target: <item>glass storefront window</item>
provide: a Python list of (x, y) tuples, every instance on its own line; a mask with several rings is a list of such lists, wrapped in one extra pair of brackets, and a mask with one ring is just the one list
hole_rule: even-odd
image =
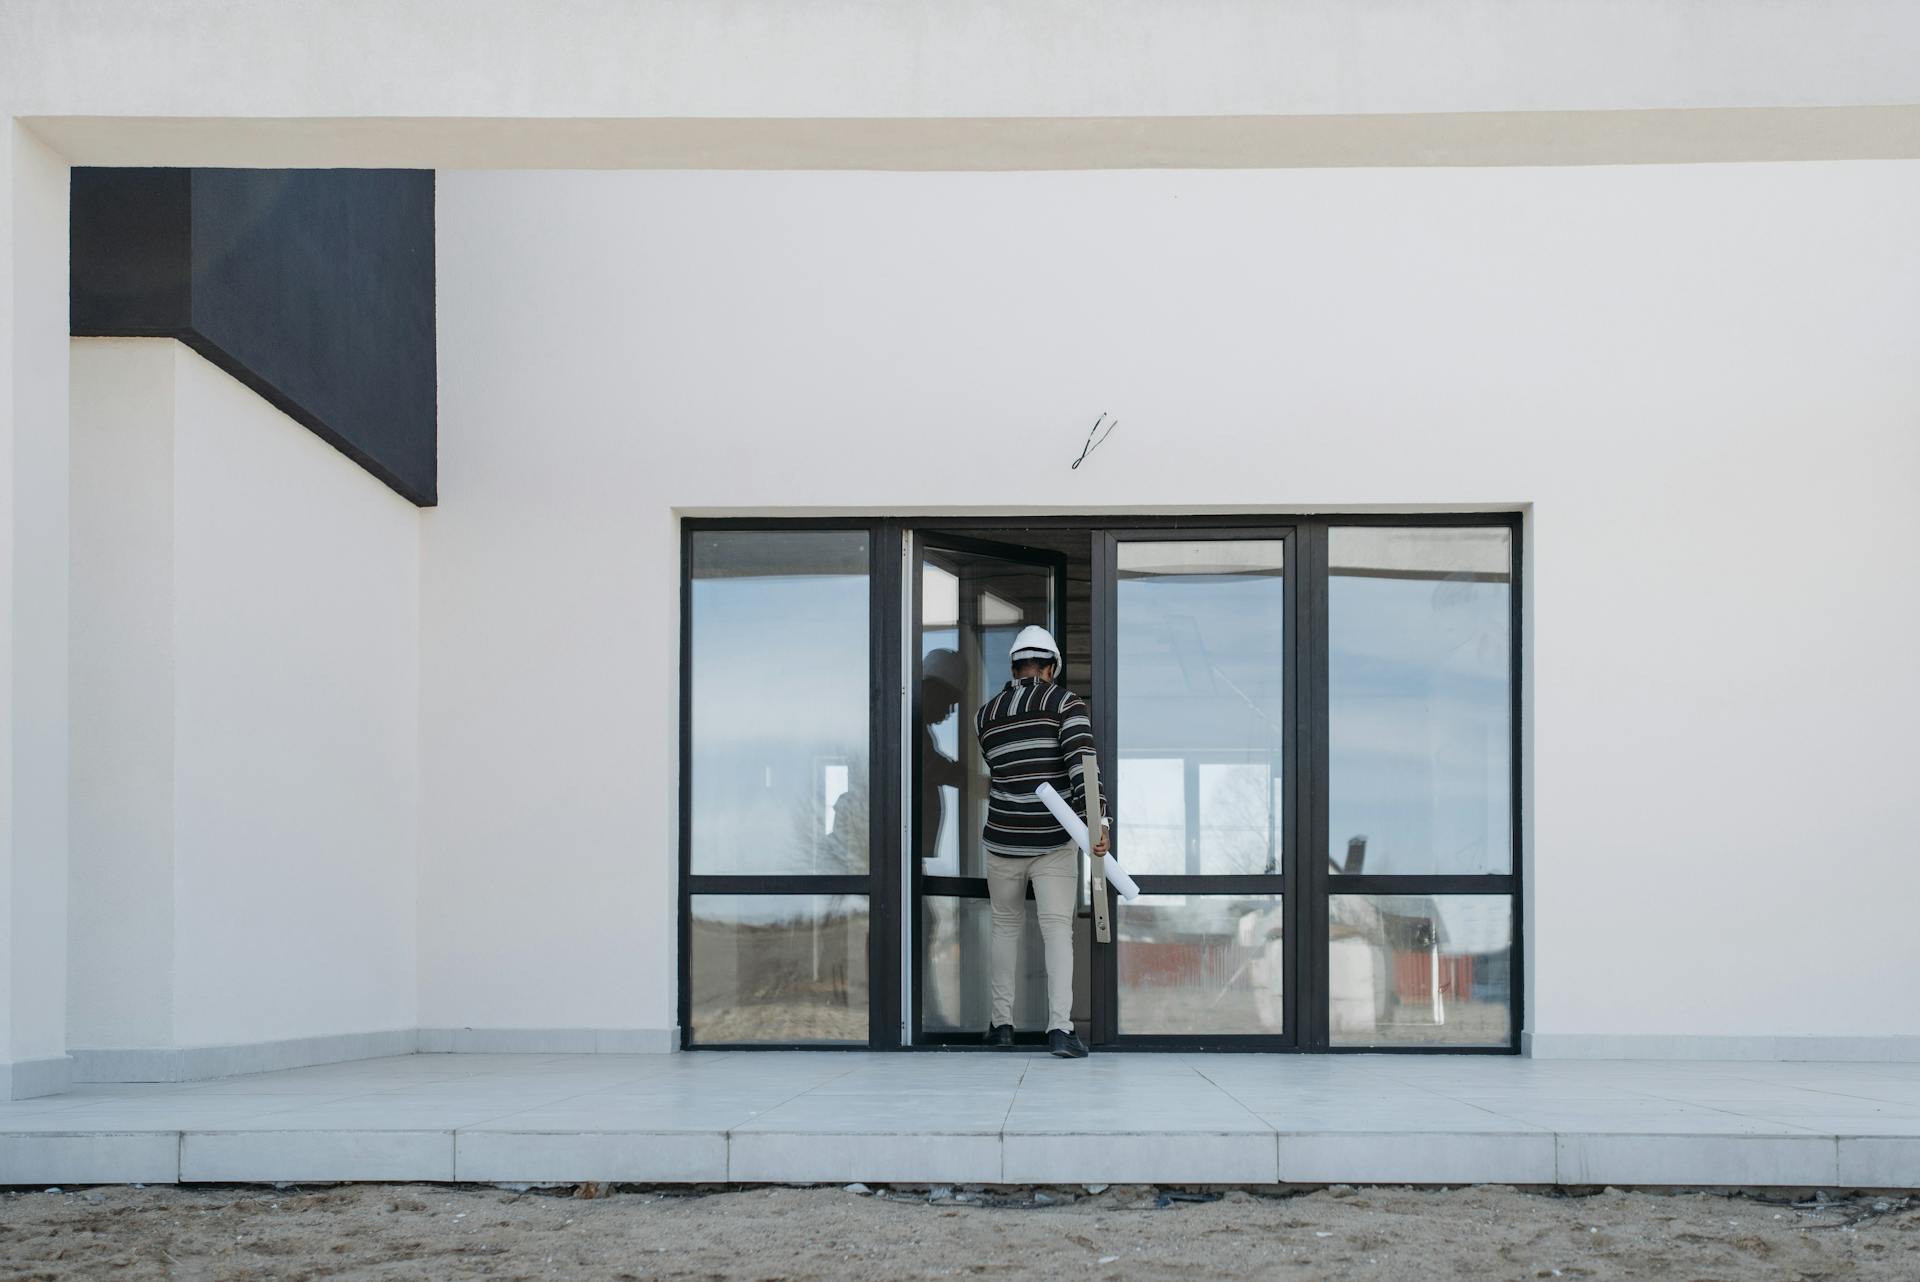
[(1391, 875), (1506, 874), (1512, 866), (1511, 534), (1504, 528), (1334, 526), (1329, 532), (1328, 627), (1329, 657), (1329, 854), (1340, 871)]
[(1501, 1046), (1510, 1042), (1512, 901), (1506, 895), (1335, 895), (1329, 897), (1329, 1035), (1333, 1046)]
[[(1093, 1038), (1195, 1046), (1236, 1037), (1283, 1049), (1511, 1048), (1517, 1036), (1514, 657), (1518, 523), (1489, 515), (1471, 520), (1305, 516), (1273, 523), (924, 528), (913, 522), (693, 522), (687, 531), (680, 987), (690, 1046), (975, 1044), (988, 1019), (991, 920), (979, 836), (989, 785), (970, 717), (1006, 679), (1006, 648), (1020, 626), (1043, 623), (1067, 644), (1110, 761), (1116, 853), (1147, 893), (1115, 907), (1112, 951), (1095, 950), (1090, 917), (1076, 919), (1075, 1011)], [(1045, 1025), (1044, 951), (1027, 916), (1014, 1021), (1028, 1035)], [(1324, 824), (1327, 852), (1298, 850), (1289, 837)]]
[(869, 869), (869, 536), (863, 531), (701, 531), (692, 542), (691, 871), (697, 875), (861, 875)]
[[(921, 1028), (928, 1034), (959, 1033), (976, 1035), (989, 1025), (991, 1012), (990, 968), (992, 919), (989, 899), (929, 895), (922, 899), (921, 974)], [(1016, 968), (1014, 1019), (1016, 1028), (1030, 1031), (1044, 1029), (1047, 1022), (1044, 952), (1036, 917), (1030, 911), (1026, 916)]]
[(1126, 1034), (1280, 1035), (1284, 1028), (1284, 916), (1282, 896), (1143, 895), (1131, 903), (1119, 903), (1116, 913), (1120, 1032)]
[(691, 899), (690, 975), (693, 1025), (703, 1043), (867, 1043), (869, 1021), (868, 900), (858, 895), (695, 895)]
[(1119, 787), (1115, 801), (1117, 855), (1134, 875), (1257, 875), (1278, 873), (1281, 863), (1285, 656), (1284, 542), (1276, 539), (1122, 540), (1117, 545), (1117, 623)]

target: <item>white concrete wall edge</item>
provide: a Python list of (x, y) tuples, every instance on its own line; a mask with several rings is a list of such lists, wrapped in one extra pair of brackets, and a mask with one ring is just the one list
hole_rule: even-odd
[(679, 1028), (550, 1028), (467, 1027), (463, 1028), (423, 1028), (419, 1030), (419, 1053), (438, 1053), (648, 1054), (677, 1052), (680, 1044)]
[(62, 1094), (70, 1090), (74, 1080), (74, 1066), (71, 1056), (62, 1056), (0, 1065), (0, 1100), (20, 1100)]
[[(71, 1083), (156, 1083), (196, 1081), (358, 1060), (426, 1053), (633, 1054), (672, 1053), (679, 1048), (679, 1029), (616, 1029), (408, 1028), (244, 1044), (174, 1048), (76, 1048), (69, 1054)], [(64, 1079), (50, 1089), (36, 1090), (35, 1094), (61, 1093), (70, 1086)]]
[(18, 119), (76, 164), (277, 167), (367, 166), (448, 169), (592, 169), (978, 171), (993, 172), (1122, 169), (1585, 166), (1900, 159), (1920, 157), (1920, 105), (1898, 102), (1881, 105), (1306, 115), (908, 118), (432, 117), (157, 117), (130, 115), (23, 115)]
[(1525, 1053), (1540, 1059), (1584, 1059), (1893, 1062), (1920, 1062), (1920, 1035), (1856, 1036), (1753, 1036), (1623, 1034), (1530, 1034), (1523, 1038)]
[(128, 1083), (193, 1081), (414, 1053), (417, 1042), (416, 1029), (397, 1029), (232, 1045), (173, 1048), (76, 1048), (70, 1052), (75, 1083)]

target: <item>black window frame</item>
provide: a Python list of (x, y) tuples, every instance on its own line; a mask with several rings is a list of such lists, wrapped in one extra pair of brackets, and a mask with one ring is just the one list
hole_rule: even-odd
[[(1421, 513), (1298, 513), (1159, 515), (682, 518), (679, 737), (678, 1015), (683, 1049), (903, 1050), (903, 976), (910, 963), (901, 946), (911, 884), (905, 877), (906, 780), (912, 765), (903, 730), (907, 702), (917, 698), (918, 648), (908, 655), (905, 606), (918, 596), (911, 535), (923, 532), (964, 535), (968, 530), (1085, 529), (1093, 539), (1099, 587), (1100, 534), (1157, 531), (1162, 539), (1212, 532), (1291, 530), (1287, 567), (1292, 643), (1289, 654), (1293, 761), (1287, 771), (1296, 847), (1286, 853), (1287, 926), (1301, 931), (1287, 958), (1291, 1037), (1134, 1035), (1103, 1041), (1105, 1048), (1143, 1051), (1268, 1051), (1285, 1053), (1466, 1055), (1519, 1053), (1524, 1043), (1526, 1002), (1524, 725), (1524, 513), (1500, 509)], [(1510, 867), (1506, 874), (1342, 874), (1328, 868), (1329, 732), (1328, 533), (1336, 526), (1504, 528), (1509, 534)], [(691, 871), (692, 545), (704, 530), (865, 530), (870, 551), (870, 862), (866, 877), (695, 876)], [(1508, 1041), (1484, 1045), (1332, 1045), (1328, 1025), (1328, 902), (1335, 894), (1506, 895), (1511, 913)], [(695, 1042), (691, 1025), (691, 900), (702, 893), (771, 894), (860, 893), (869, 901), (869, 1042), (865, 1044)], [(1110, 643), (1094, 647), (1095, 732), (1105, 761), (1113, 761), (1112, 701), (1102, 683), (1113, 669)], [(1113, 984), (1094, 984), (1095, 1027), (1113, 1030)], [(1111, 617), (1096, 619), (1098, 635), (1113, 637)], [(950, 1038), (910, 1049), (945, 1049)], [(1221, 878), (1210, 893), (1232, 892)]]
[[(896, 786), (901, 702), (897, 693), (902, 622), (898, 547), (901, 527), (896, 521), (790, 519), (682, 520), (679, 667), (678, 893), (678, 1030), (680, 1049), (865, 1051), (900, 1049), (898, 932), (900, 795)], [(693, 552), (697, 535), (712, 531), (793, 530), (863, 532), (868, 536), (869, 616), (869, 866), (865, 875), (769, 875), (695, 874), (692, 869), (693, 651)], [(702, 894), (767, 895), (863, 895), (868, 903), (868, 1041), (864, 1043), (698, 1041), (692, 1019), (692, 901)]]
[[(1308, 601), (1303, 647), (1309, 662), (1306, 694), (1310, 787), (1308, 849), (1316, 853), (1302, 868), (1312, 933), (1305, 942), (1308, 992), (1325, 995), (1328, 987), (1330, 898), (1342, 894), (1383, 894), (1429, 896), (1453, 894), (1506, 895), (1509, 901), (1511, 940), (1509, 959), (1509, 1035), (1505, 1044), (1457, 1045), (1391, 1044), (1331, 1044), (1329, 1001), (1306, 1002), (1305, 1049), (1324, 1054), (1518, 1055), (1523, 1047), (1525, 1003), (1523, 771), (1523, 513), (1486, 513), (1323, 515), (1306, 522), (1312, 529), (1304, 551), (1309, 560)], [(1511, 860), (1507, 874), (1343, 874), (1330, 871), (1330, 825), (1329, 532), (1338, 527), (1413, 528), (1505, 528), (1509, 534), (1509, 821)]]
[[(1114, 644), (1095, 647), (1093, 716), (1100, 759), (1113, 774), (1107, 785), (1116, 813), (1124, 818), (1127, 802), (1120, 776), (1118, 639), (1118, 547), (1121, 542), (1271, 541), (1283, 544), (1284, 633), (1282, 858), (1279, 873), (1238, 875), (1136, 874), (1141, 895), (1172, 894), (1223, 898), (1281, 895), (1286, 945), (1283, 960), (1284, 1031), (1277, 1033), (1230, 1033), (1210, 1034), (1128, 1033), (1121, 1030), (1117, 932), (1114, 947), (1095, 950), (1091, 966), (1094, 1044), (1109, 1049), (1196, 1051), (1293, 1052), (1301, 1050), (1306, 988), (1301, 981), (1301, 946), (1294, 942), (1304, 928), (1300, 871), (1306, 836), (1300, 799), (1307, 785), (1302, 754), (1302, 676), (1298, 660), (1302, 577), (1295, 565), (1300, 553), (1298, 520), (1288, 516), (1236, 522), (1197, 517), (1174, 524), (1148, 525), (1114, 521), (1094, 530), (1094, 609), (1098, 635), (1116, 639)], [(1109, 913), (1122, 912), (1116, 898), (1102, 882), (1098, 890), (1109, 895)], [(1124, 843), (1116, 843), (1115, 855), (1125, 864)]]
[[(936, 532), (914, 525), (905, 529), (906, 610), (903, 615), (903, 649), (907, 647), (907, 621), (923, 618), (923, 568), (929, 552), (958, 552), (1020, 560), (1009, 553), (1029, 550), (940, 530)], [(924, 957), (926, 925), (922, 897), (928, 893), (955, 900), (987, 900), (987, 878), (926, 874), (919, 850), (909, 847), (905, 851), (907, 902), (901, 906), (914, 965)], [(979, 1032), (924, 1029), (924, 986), (916, 981), (904, 999), (907, 1024), (901, 1031), (902, 1040), (915, 1049), (932, 1049), (978, 1045)], [(1027, 563), (1051, 572), (1052, 629), (1058, 631), (1064, 618), (1068, 590), (1066, 558), (1056, 554), (1037, 553)], [(915, 636), (903, 679), (910, 715), (906, 725), (917, 727), (922, 724), (921, 657)], [(901, 746), (907, 758), (907, 787), (901, 806), (909, 810), (921, 795), (923, 763), (916, 743)], [(1016, 1030), (1015, 1043), (1033, 1047), (1047, 1044), (1043, 1030)], [(904, 827), (902, 842), (914, 843), (918, 824)], [(967, 713), (963, 711), (961, 733), (970, 733)], [(896, 980), (903, 978), (907, 961), (903, 957)], [(1030, 886), (1026, 898), (1035, 899)]]

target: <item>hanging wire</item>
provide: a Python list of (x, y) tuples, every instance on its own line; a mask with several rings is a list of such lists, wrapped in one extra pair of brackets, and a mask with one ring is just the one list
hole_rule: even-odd
[[(1072, 470), (1077, 470), (1092, 452), (1110, 436), (1117, 423), (1117, 419), (1107, 421), (1107, 415), (1103, 412), (1090, 430), (1087, 439), (1080, 454), (1071, 465)], [(1100, 429), (1104, 421), (1106, 429), (1103, 433)]]

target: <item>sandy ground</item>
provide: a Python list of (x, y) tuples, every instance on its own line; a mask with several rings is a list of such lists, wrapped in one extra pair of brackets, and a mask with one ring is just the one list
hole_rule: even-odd
[(1346, 1187), (1290, 1195), (1274, 1192), (1171, 1193), (1153, 1188), (974, 1190), (783, 1188), (725, 1191), (527, 1190), (419, 1185), (353, 1185), (333, 1187), (100, 1188), (0, 1193), (0, 1279), (645, 1279), (762, 1280), (1011, 1277), (1125, 1279), (1627, 1279), (1912, 1279), (1920, 1276), (1920, 1196), (1851, 1196), (1820, 1204), (1766, 1196), (1614, 1191), (1574, 1196), (1490, 1187), (1445, 1191)]

